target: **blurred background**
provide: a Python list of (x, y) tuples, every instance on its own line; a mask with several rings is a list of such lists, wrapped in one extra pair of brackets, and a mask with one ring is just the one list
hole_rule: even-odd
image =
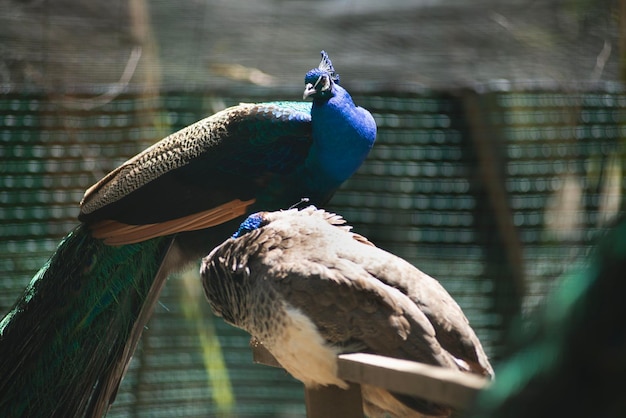
[[(626, 66), (626, 0), (386, 0), (320, 0), (187, 0), (175, 2), (160, 0), (0, 1), (0, 313), (8, 311), (35, 272), (45, 263), (61, 238), (77, 224), (78, 204), (85, 189), (131, 156), (170, 133), (230, 105), (245, 101), (300, 100), (305, 72), (319, 63), (319, 51), (325, 48), (355, 102), (374, 113), (379, 129), (376, 146), (362, 169), (338, 191), (327, 209), (336, 211), (379, 246), (401, 256), (440, 281), (462, 306), (495, 364), (505, 356), (506, 329), (517, 313), (531, 313), (565, 270), (577, 268), (597, 236), (624, 208), (624, 169), (626, 158), (626, 94), (623, 84)], [(281, 370), (253, 364), (246, 334), (211, 316), (195, 269), (168, 281), (109, 415), (114, 417), (305, 416), (302, 386)]]

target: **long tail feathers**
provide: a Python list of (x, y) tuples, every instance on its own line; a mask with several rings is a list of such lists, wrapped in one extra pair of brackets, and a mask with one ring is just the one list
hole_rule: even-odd
[(172, 243), (172, 238), (161, 238), (122, 247), (111, 247), (92, 237), (86, 226), (80, 225), (64, 239), (53, 256), (31, 281), (24, 294), (12, 310), (0, 323), (0, 416), (23, 417), (53, 416), (58, 417), (100, 417), (106, 412), (115, 395), (143, 329), (152, 311), (168, 273), (161, 270), (161, 265)]

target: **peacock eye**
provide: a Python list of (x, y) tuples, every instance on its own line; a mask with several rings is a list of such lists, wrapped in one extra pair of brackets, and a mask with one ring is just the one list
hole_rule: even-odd
[(313, 88), (317, 89), (320, 84), (320, 83), (324, 77), (323, 75), (320, 75), (314, 85)]
[(325, 75), (320, 75), (315, 84), (314, 83), (314, 88), (319, 91), (327, 91), (330, 87), (330, 79), (328, 75), (324, 74)]

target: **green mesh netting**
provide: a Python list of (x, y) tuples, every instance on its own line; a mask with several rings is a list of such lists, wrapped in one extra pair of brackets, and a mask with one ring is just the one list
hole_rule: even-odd
[[(380, 128), (377, 144), (363, 168), (339, 190), (329, 207), (346, 217), (359, 231), (380, 246), (403, 257), (440, 280), (463, 307), (491, 356), (498, 358), (505, 327), (516, 308), (532, 308), (551, 287), (555, 278), (583, 255), (603, 220), (619, 209), (623, 192), (620, 138), (626, 131), (626, 95), (607, 91), (564, 93), (545, 91), (474, 94), (430, 91), (419, 94), (377, 93), (355, 94), (355, 100), (372, 111)], [(45, 262), (60, 238), (76, 224), (77, 204), (85, 188), (124, 160), (167, 133), (242, 99), (205, 93), (167, 92), (160, 96), (124, 95), (94, 110), (84, 110), (41, 94), (6, 94), (1, 97), (0, 155), (3, 161), (0, 180), (0, 271), (3, 276), (0, 303), (4, 313), (36, 270)], [(169, 280), (110, 414), (114, 416), (199, 416), (229, 411), (240, 416), (304, 414), (302, 387), (283, 371), (252, 364), (247, 335), (211, 317), (193, 272)], [(491, 160), (484, 160), (484, 140), (489, 145)], [(251, 96), (244, 99), (262, 101), (276, 98)], [(523, 294), (515, 284), (522, 278)], [(522, 264), (515, 264), (517, 251)], [(497, 219), (509, 217), (509, 224)]]

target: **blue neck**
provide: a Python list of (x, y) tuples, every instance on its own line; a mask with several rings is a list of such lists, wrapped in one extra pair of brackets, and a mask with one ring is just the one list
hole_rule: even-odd
[(352, 176), (366, 158), (375, 140), (376, 134), (376, 124), (370, 113), (354, 104), (348, 92), (336, 83), (333, 87), (334, 95), (329, 100), (315, 99), (311, 111), (313, 143), (305, 164), (306, 169), (311, 175), (312, 181), (319, 186), (325, 188), (338, 186)]

